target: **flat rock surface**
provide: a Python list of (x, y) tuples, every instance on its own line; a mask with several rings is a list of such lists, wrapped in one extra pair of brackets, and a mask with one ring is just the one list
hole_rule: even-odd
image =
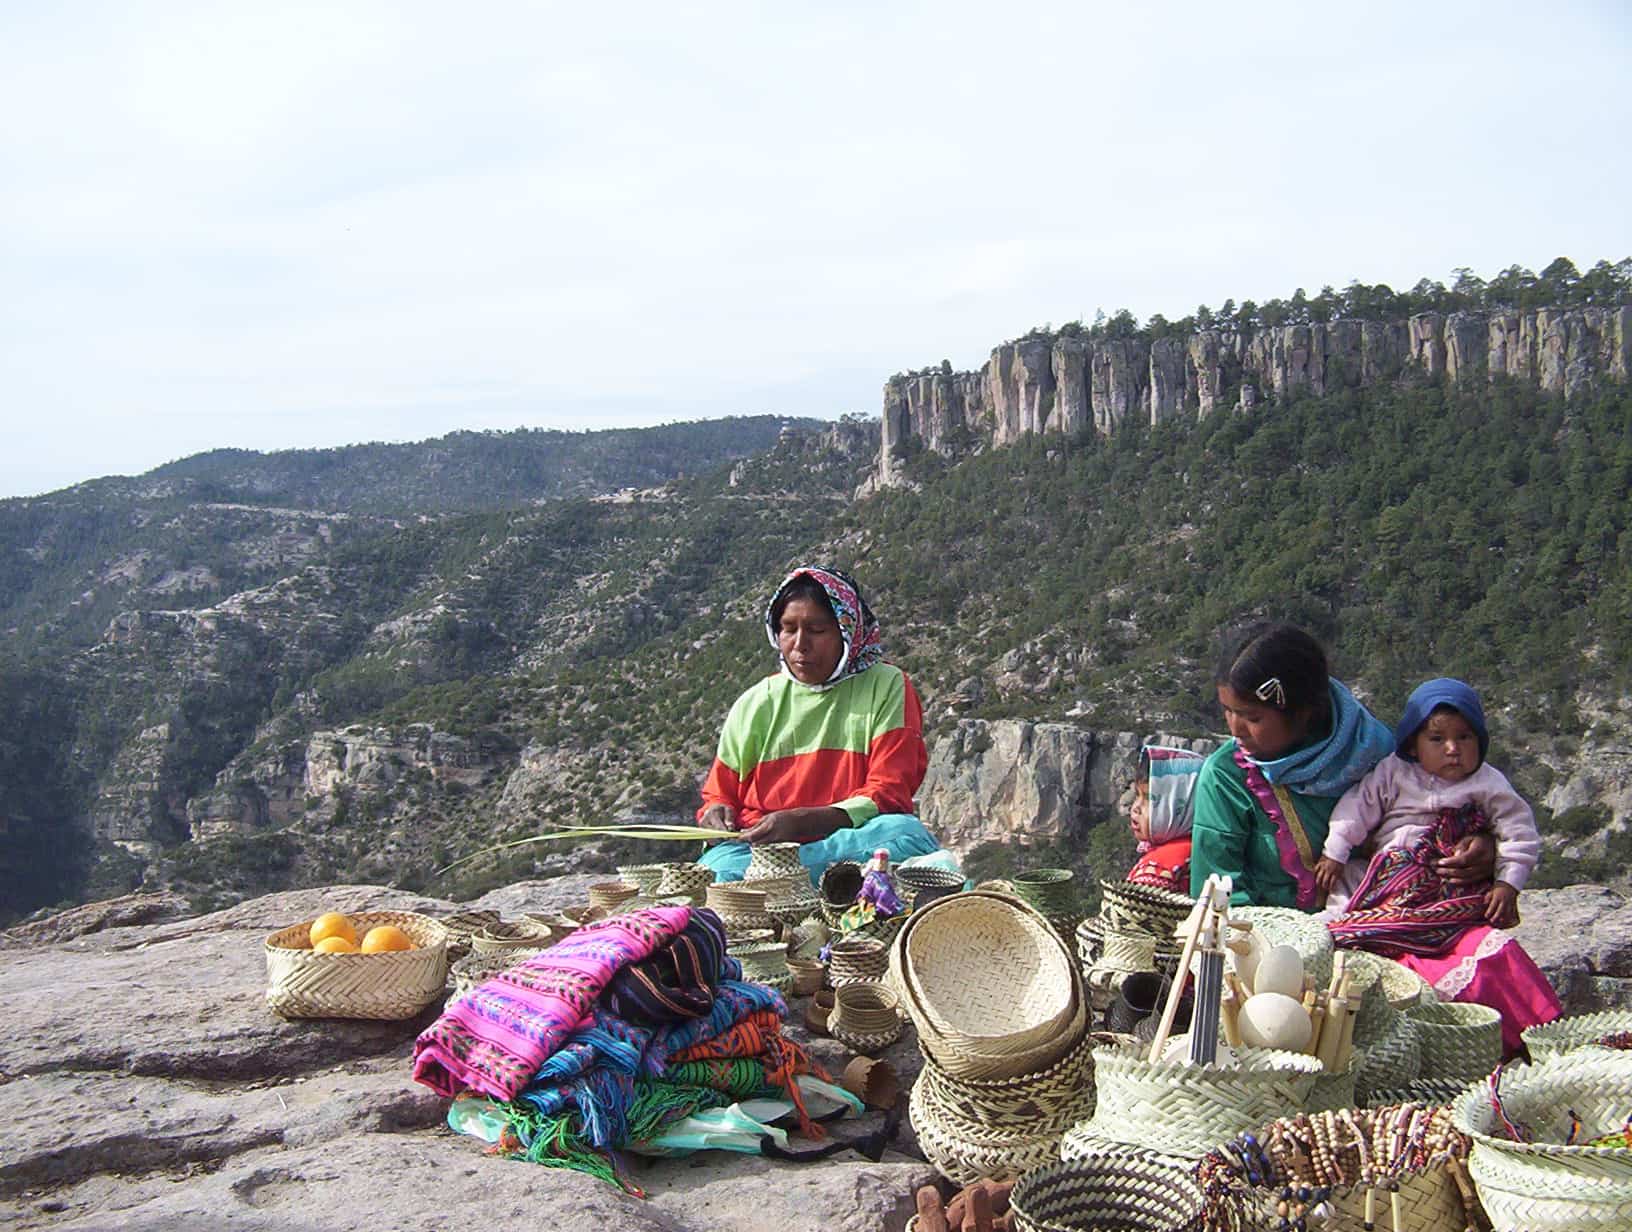
[[(650, 1196), (640, 1199), (588, 1176), (486, 1156), (480, 1145), (445, 1128), (446, 1102), (409, 1080), (412, 1039), (437, 1010), (402, 1023), (281, 1020), (266, 1008), (263, 942), (270, 932), (328, 909), (453, 912), (456, 904), (377, 887), (349, 886), (277, 894), (204, 916), (178, 919), (172, 902), (135, 903), (32, 924), (8, 934), (0, 965), (10, 1028), (0, 1040), (0, 1220), (17, 1229), (334, 1229), (446, 1229), (469, 1221), (663, 1232), (747, 1232), (755, 1228), (897, 1231), (911, 1214), (911, 1194), (933, 1171), (913, 1156), (909, 1126), (879, 1163), (848, 1150), (821, 1162), (795, 1164), (719, 1152), (634, 1164), (634, 1179)], [(597, 874), (513, 885), (466, 906), (501, 910), (507, 916), (580, 903)], [(811, 1051), (837, 1074), (851, 1054), (832, 1040), (814, 1040)], [(888, 1052), (909, 1083), (919, 1061), (909, 1038)], [(879, 1127), (877, 1113), (838, 1128), (847, 1140)]]

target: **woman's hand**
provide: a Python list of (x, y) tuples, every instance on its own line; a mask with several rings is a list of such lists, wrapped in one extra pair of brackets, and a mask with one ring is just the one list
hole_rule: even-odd
[(1314, 879), (1317, 885), (1322, 891), (1330, 893), (1336, 886), (1345, 866), (1343, 862), (1323, 856), (1318, 860), (1313, 873)]
[(1520, 921), (1517, 905), (1519, 891), (1505, 882), (1497, 881), (1492, 888), (1485, 896), (1485, 918), (1492, 927), (1498, 929), (1509, 929), (1515, 927)]
[(736, 811), (730, 806), (722, 803), (714, 803), (705, 808), (697, 823), (702, 827), (729, 832), (737, 831)]
[(803, 807), (775, 811), (766, 815), (760, 822), (740, 832), (739, 839), (749, 843), (804, 843), (822, 840), (850, 824), (848, 816), (842, 810), (831, 807)]
[(1456, 885), (1473, 885), (1490, 882), (1494, 879), (1496, 860), (1496, 843), (1494, 837), (1486, 832), (1467, 836), (1459, 841), (1451, 854), (1437, 862), (1437, 870), (1444, 879)]

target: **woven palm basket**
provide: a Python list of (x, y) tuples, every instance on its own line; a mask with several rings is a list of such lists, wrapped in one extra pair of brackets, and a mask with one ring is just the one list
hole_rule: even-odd
[(1314, 1112), (1351, 1108), (1357, 1106), (1356, 1091), (1357, 1079), (1365, 1064), (1365, 1053), (1357, 1048), (1351, 1055), (1348, 1067), (1340, 1072), (1324, 1071), (1318, 1075), (1305, 1104), (1305, 1111)]
[(916, 908), (921, 900), (925, 906), (936, 897), (962, 890), (966, 881), (962, 874), (937, 866), (905, 866), (893, 870), (897, 886), (910, 908)]
[(829, 949), (828, 980), (835, 988), (858, 981), (881, 982), (889, 969), (889, 949), (876, 939), (844, 936), (833, 942)]
[(635, 885), (640, 896), (648, 898), (656, 897), (663, 878), (664, 868), (663, 864), (645, 864), (647, 865), (617, 866), (615, 871), (620, 882)]
[(1009, 1201), (1017, 1232), (1200, 1232), (1206, 1205), (1200, 1187), (1181, 1165), (1146, 1151), (1126, 1150), (1120, 1153), (1107, 1151), (1087, 1159), (1058, 1162), (1029, 1173), (1015, 1186)]
[(311, 920), (285, 928), (267, 938), (264, 944), (268, 977), (267, 1001), (273, 1011), (286, 1018), (342, 1018), (395, 1020), (413, 1017), (445, 993), (447, 973), (447, 932), (439, 922), (417, 913), (401, 912), (358, 913), (350, 917), (360, 937), (378, 925), (396, 925), (414, 942), (416, 949), (370, 954), (327, 954), (315, 952), (308, 947)]
[(663, 873), (655, 892), (658, 897), (683, 896), (691, 900), (692, 904), (699, 905), (705, 903), (707, 887), (715, 882), (715, 870), (705, 865), (694, 862), (673, 862), (660, 865)]
[(1395, 960), (1357, 950), (1345, 950), (1345, 970), (1352, 982), (1354, 992), (1362, 998), (1354, 1029), (1356, 1044), (1367, 1045), (1395, 1030), (1397, 1021), (1403, 1012), (1418, 1005), (1436, 1003), (1437, 998), (1432, 989), (1419, 975)]
[(714, 882), (706, 888), (706, 905), (723, 916), (727, 915), (764, 914), (767, 898), (764, 889), (746, 886), (743, 882)]
[(1486, 1077), (1501, 1060), (1503, 1050), (1501, 1030), (1502, 1020), (1499, 1011), (1484, 1005), (1455, 1002), (1437, 1002), (1413, 1007), (1406, 1013), (1415, 1026), (1420, 1048), (1419, 1077), (1465, 1084)]
[(1064, 869), (1036, 869), (1018, 874), (1010, 880), (1014, 895), (1046, 917), (1069, 915), (1076, 909), (1077, 894), (1072, 871)]
[(1374, 1105), (1380, 1107), (1392, 1104), (1417, 1103), (1433, 1106), (1449, 1106), (1466, 1087), (1465, 1083), (1423, 1079), (1418, 1079), (1399, 1089), (1376, 1091), (1372, 1093)]
[(551, 945), (557, 937), (551, 926), (530, 920), (492, 923), (471, 937), (471, 954), (487, 958), (500, 958), (523, 951), (536, 952)]
[(1381, 1096), (1416, 1081), (1420, 1073), (1420, 1044), (1415, 1023), (1402, 1015), (1396, 1015), (1391, 1028), (1383, 1035), (1367, 1040), (1363, 1046), (1364, 1060), (1356, 1079), (1355, 1095), (1359, 1105), (1369, 1106), (1382, 1102)]
[[(1009, 1073), (1044, 1067), (1073, 1043), (1083, 1027), (1071, 1025), (1086, 1015), (1086, 1003), (1081, 974), (1064, 943), (1040, 915), (1014, 898), (974, 890), (939, 900), (909, 917), (889, 955), (894, 982), (905, 994), (905, 1009), (916, 1025), (922, 1045), (948, 1069), (957, 1072), (956, 1056), (995, 1058), (1026, 1055), (1027, 1060)], [(1010, 1076), (987, 1069), (961, 1075), (976, 1078)], [(1034, 1055), (1052, 1047), (1052, 1056)]]
[(587, 892), (588, 903), (593, 908), (600, 908), (613, 913), (618, 911), (640, 895), (640, 890), (637, 885), (621, 882), (603, 882), (590, 886)]
[[(1267, 907), (1243, 907), (1230, 909), (1230, 919), (1251, 922), (1254, 931), (1270, 946), (1288, 945), (1297, 951), (1302, 961), (1305, 974), (1313, 977), (1321, 989), (1326, 986), (1332, 971), (1334, 948), (1329, 931), (1322, 922), (1311, 915), (1291, 908)], [(1227, 951), (1227, 967), (1233, 971), (1235, 954)]]
[(1041, 1132), (1030, 1133), (968, 1120), (941, 1106), (920, 1078), (913, 1086), (908, 1103), (908, 1115), (922, 1154), (942, 1174), (961, 1185), (984, 1179), (1015, 1179), (1027, 1172), (1056, 1160), (1064, 1126), (1051, 1123)]
[(1302, 1111), (1322, 1069), (1318, 1059), (1305, 1054), (1245, 1047), (1235, 1050), (1241, 1062), (1236, 1067), (1196, 1066), (1179, 1061), (1148, 1062), (1143, 1047), (1112, 1046), (1095, 1050), (1096, 1112), (1083, 1127), (1086, 1132), (1110, 1141), (1197, 1159), (1221, 1142), (1266, 1123)]
[[(1401, 1218), (1394, 1223), (1392, 1194), (1378, 1184), (1373, 1197), (1374, 1223), (1365, 1219), (1368, 1186), (1334, 1184), (1337, 1178), (1328, 1168), (1306, 1159), (1298, 1172), (1289, 1171), (1278, 1158), (1264, 1184), (1252, 1185), (1240, 1177), (1224, 1191), (1208, 1190), (1208, 1227), (1213, 1229), (1269, 1232), (1282, 1224), (1275, 1208), (1287, 1186), (1329, 1186), (1323, 1219), (1310, 1218), (1307, 1226), (1331, 1232), (1459, 1232), (1469, 1225), (1458, 1187), (1443, 1162), (1434, 1162), (1425, 1168), (1401, 1170), (1393, 1175)], [(1356, 1112), (1354, 1120), (1361, 1133), (1371, 1134), (1374, 1116), (1391, 1123), (1401, 1112), (1398, 1105)], [(1345, 1176), (1357, 1175), (1362, 1165), (1358, 1151), (1349, 1138), (1338, 1138), (1338, 1152)], [(1465, 1158), (1468, 1144), (1464, 1135), (1453, 1134), (1454, 1150)], [(1209, 1166), (1225, 1156), (1211, 1152), (1196, 1171), (1206, 1176)], [(1260, 1142), (1269, 1142), (1276, 1128), (1271, 1124), (1254, 1132)], [(1282, 1121), (1281, 1125), (1297, 1129), (1295, 1121)], [(1447, 1112), (1438, 1112), (1442, 1129)]]
[(1620, 1009), (1561, 1018), (1550, 1023), (1529, 1027), (1522, 1032), (1522, 1040), (1529, 1050), (1532, 1060), (1538, 1063), (1578, 1048), (1588, 1046), (1605, 1037), (1632, 1031), (1632, 1009)]
[(786, 976), (786, 948), (782, 943), (774, 941), (742, 942), (729, 941), (727, 947), (728, 955), (737, 958), (742, 965), (745, 979), (761, 982)]
[(1160, 938), (1170, 937), (1174, 929), (1188, 917), (1195, 900), (1183, 894), (1129, 882), (1101, 880), (1102, 895), (1099, 918), (1106, 927), (1129, 931), (1146, 931)]
[(1624, 1147), (1566, 1146), (1571, 1111), (1581, 1119), (1581, 1138), (1588, 1141), (1620, 1130), (1632, 1103), (1632, 1054), (1587, 1048), (1503, 1073), (1500, 1093), (1508, 1118), (1528, 1127), (1535, 1141), (1514, 1142), (1504, 1134), (1485, 1083), (1470, 1085), (1451, 1106), (1455, 1124), (1475, 1140), (1468, 1167), (1485, 1210), (1498, 1230), (1632, 1229), (1632, 1150)]
[(1079, 1044), (1045, 1070), (1001, 1080), (971, 1081), (955, 1078), (926, 1057), (918, 1080), (928, 1088), (926, 1097), (952, 1118), (1030, 1136), (1058, 1130), (1091, 1116), (1094, 1110), (1093, 1055), (1092, 1040), (1085, 1034)]
[(797, 843), (757, 843), (750, 845), (751, 856), (743, 877), (744, 882), (751, 883), (763, 880), (799, 876), (805, 877), (808, 884), (809, 876), (800, 859), (801, 844)]
[(457, 913), (438, 919), (448, 933), (447, 951), (450, 964), (470, 953), (474, 934), (501, 921), (500, 912), (493, 910), (471, 910)]

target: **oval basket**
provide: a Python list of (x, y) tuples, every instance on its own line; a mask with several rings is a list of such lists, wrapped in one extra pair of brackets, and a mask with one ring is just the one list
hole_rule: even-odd
[(1009, 1200), (1017, 1232), (1059, 1232), (1086, 1229), (1114, 1229), (1118, 1232), (1200, 1232), (1206, 1205), (1201, 1189), (1185, 1169), (1150, 1152), (1125, 1148), (1121, 1153), (1108, 1150), (1085, 1159), (1058, 1162), (1029, 1173), (1016, 1185)]
[(1143, 1048), (1113, 1046), (1097, 1050), (1095, 1058), (1096, 1111), (1083, 1130), (1100, 1138), (1160, 1152), (1198, 1159), (1222, 1141), (1302, 1110), (1322, 1070), (1319, 1060), (1306, 1054), (1248, 1048), (1236, 1049), (1243, 1064), (1237, 1067), (1195, 1066), (1180, 1062), (1147, 1062)]
[(1500, 1095), (1508, 1118), (1528, 1126), (1539, 1142), (1515, 1142), (1503, 1134), (1486, 1083), (1469, 1086), (1451, 1105), (1455, 1125), (1474, 1139), (1468, 1167), (1486, 1211), (1496, 1228), (1522, 1228), (1532, 1232), (1571, 1229), (1624, 1229), (1632, 1227), (1632, 1151), (1622, 1147), (1564, 1146), (1571, 1111), (1581, 1118), (1583, 1137), (1589, 1140), (1621, 1129), (1632, 1093), (1632, 1054), (1591, 1048), (1567, 1053), (1530, 1066), (1503, 1072)]
[(1632, 1009), (1619, 1009), (1557, 1019), (1550, 1023), (1529, 1027), (1522, 1032), (1522, 1039), (1535, 1063), (1590, 1045), (1605, 1037), (1632, 1031)]
[(350, 917), (360, 936), (377, 925), (396, 925), (415, 943), (416, 949), (372, 954), (325, 954), (297, 947), (309, 937), (311, 920), (285, 928), (267, 938), (264, 946), (268, 978), (267, 1000), (271, 1010), (286, 1018), (339, 1018), (395, 1020), (413, 1017), (444, 994), (447, 975), (447, 932), (439, 922), (417, 913), (401, 912), (356, 913)]
[(975, 890), (939, 900), (909, 917), (889, 958), (896, 985), (906, 992), (906, 1008), (924, 1041), (944, 1063), (946, 1054), (967, 1053), (991, 1057), (1025, 1053), (1045, 1046), (1084, 1011), (1081, 975), (1063, 941), (1039, 914), (1014, 898)]
[(1420, 1079), (1466, 1084), (1486, 1077), (1502, 1059), (1501, 1013), (1489, 1006), (1457, 1002), (1435, 1002), (1415, 1005), (1406, 1014), (1416, 1028), (1420, 1051), (1419, 1074)]

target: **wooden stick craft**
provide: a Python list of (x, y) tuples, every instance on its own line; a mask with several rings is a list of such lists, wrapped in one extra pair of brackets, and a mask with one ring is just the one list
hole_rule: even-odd
[(1231, 878), (1210, 874), (1190, 915), (1175, 932), (1184, 936), (1179, 966), (1147, 1057), (1149, 1063), (1157, 1063), (1170, 1035), (1185, 981), (1188, 977), (1190, 960), (1196, 952), (1205, 924), (1218, 912), (1217, 901), (1221, 889), (1223, 902), (1227, 905), (1232, 885)]

